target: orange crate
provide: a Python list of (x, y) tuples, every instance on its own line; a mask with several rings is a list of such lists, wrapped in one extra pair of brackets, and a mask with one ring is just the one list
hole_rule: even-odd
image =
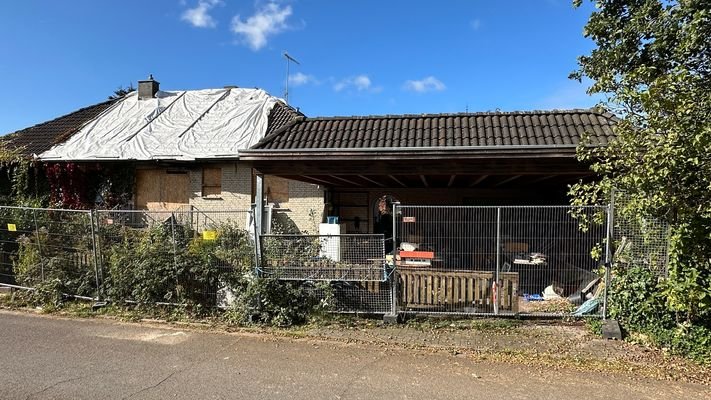
[(407, 258), (428, 259), (433, 259), (434, 257), (434, 252), (430, 251), (401, 251), (399, 252), (400, 258)]

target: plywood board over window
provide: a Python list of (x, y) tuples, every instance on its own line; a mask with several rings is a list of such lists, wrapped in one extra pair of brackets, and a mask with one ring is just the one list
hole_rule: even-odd
[(160, 169), (136, 170), (136, 204), (137, 208), (159, 211), (164, 210), (172, 211), (189, 203), (189, 177), (187, 171), (179, 170), (175, 171)]
[(274, 203), (285, 203), (289, 201), (289, 181), (283, 178), (278, 177), (274, 176), (265, 176), (265, 189), (267, 198), (269, 202)]
[(206, 167), (202, 169), (202, 197), (213, 196), (217, 196), (221, 195), (222, 191), (222, 168), (216, 167)]

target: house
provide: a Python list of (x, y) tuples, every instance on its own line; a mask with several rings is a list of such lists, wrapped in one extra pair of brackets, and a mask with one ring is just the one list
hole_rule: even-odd
[[(266, 135), (277, 133), (284, 127), (304, 117), (301, 113), (262, 90), (240, 88), (233, 86), (217, 89), (166, 91), (160, 90), (159, 82), (151, 78), (139, 82), (138, 90), (116, 100), (104, 102), (43, 124), (8, 135), (11, 144), (27, 145), (27, 150), (38, 161), (47, 165), (64, 181), (87, 182), (102, 174), (115, 186), (126, 186), (131, 193), (125, 201), (132, 208), (156, 211), (171, 211), (188, 208), (204, 211), (249, 209), (254, 200), (253, 191), (254, 181), (251, 164), (239, 161), (239, 151), (255, 144)], [(322, 192), (319, 185), (305, 182), (292, 182), (276, 177), (267, 177), (266, 182), (267, 200), (285, 212), (297, 215), (321, 214)], [(304, 217), (296, 223), (300, 230), (313, 230), (314, 222)], [(62, 191), (83, 191), (80, 186)], [(68, 177), (69, 173), (80, 174), (82, 178)], [(107, 198), (98, 192), (99, 203)], [(84, 203), (94, 201), (90, 196), (85, 196)], [(95, 182), (92, 186), (107, 186)], [(63, 170), (63, 166), (77, 166)], [(316, 209), (302, 209), (305, 205)]]

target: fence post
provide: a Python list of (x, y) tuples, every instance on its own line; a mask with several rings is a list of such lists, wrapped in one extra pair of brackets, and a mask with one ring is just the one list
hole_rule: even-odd
[(252, 226), (254, 238), (254, 272), (255, 276), (259, 276), (260, 267), (261, 261), (261, 236), (258, 231), (255, 216), (257, 212), (257, 208), (254, 203), (250, 212), (251, 214)]
[(41, 282), (45, 281), (44, 267), (44, 263), (43, 259), (41, 242), (37, 220), (36, 213), (36, 209), (33, 209), (33, 217), (35, 228), (35, 233), (40, 261)]
[(500, 290), (499, 290), (501, 259), (501, 207), (497, 207), (497, 220), (496, 243), (496, 270), (495, 277), (493, 285), (494, 293), (494, 302), (493, 307), (495, 316), (499, 314), (499, 304), (500, 300), (499, 298)]
[(614, 216), (614, 188), (611, 194), (611, 198), (607, 208), (607, 217), (606, 244), (605, 267), (605, 283), (603, 297), (602, 316), (603, 320), (607, 320), (607, 311), (608, 289), (611, 282), (612, 249), (613, 232)]
[[(91, 209), (88, 215), (90, 219), (91, 234), (92, 240), (94, 262), (95, 276), (97, 288), (97, 300), (100, 296), (101, 290), (101, 282), (100, 275), (102, 275), (99, 270), (98, 251), (97, 247), (98, 233), (98, 219), (94, 218), (96, 217), (95, 210)], [(97, 226), (95, 230), (95, 220), (97, 224)]]
[(177, 271), (177, 246), (175, 232), (175, 213), (171, 213), (170, 221), (171, 225), (172, 241), (173, 247), (174, 265)]
[[(397, 274), (396, 262), (398, 250), (397, 242), (398, 232), (397, 230), (398, 224), (397, 225), (398, 216), (401, 211), (398, 210), (400, 203), (398, 202), (393, 202), (392, 228), (393, 258), (393, 268), (390, 274), (391, 296), (391, 313), (396, 316), (398, 312), (398, 299), (397, 288), (399, 281)], [(385, 253), (385, 240), (383, 243), (383, 253)]]

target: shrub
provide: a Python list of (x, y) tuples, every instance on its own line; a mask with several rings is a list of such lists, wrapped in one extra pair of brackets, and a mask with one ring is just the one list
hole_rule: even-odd
[(611, 283), (609, 302), (609, 310), (612, 317), (618, 319), (623, 328), (627, 331), (644, 335), (653, 345), (666, 349), (673, 354), (685, 355), (703, 364), (711, 364), (711, 328), (707, 320), (705, 324), (700, 321), (694, 323), (682, 318), (668, 307), (666, 291), (670, 282), (665, 279), (661, 279), (646, 266), (629, 266), (617, 264), (614, 270), (614, 278)]

